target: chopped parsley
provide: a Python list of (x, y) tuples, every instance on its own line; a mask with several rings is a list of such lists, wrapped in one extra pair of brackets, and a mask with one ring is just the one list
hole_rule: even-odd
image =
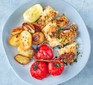
[(60, 64), (58, 64), (56, 63), (54, 64), (56, 68), (58, 68), (62, 65)]
[(64, 29), (59, 27), (58, 32), (59, 33)]
[(62, 35), (57, 36), (58, 39), (61, 39), (62, 37)]
[(77, 62), (77, 59), (75, 59), (74, 62)]
[(63, 63), (67, 66), (69, 64), (65, 62)]
[(69, 44), (67, 43), (62, 46), (64, 47), (68, 45)]
[(56, 36), (56, 32), (51, 33), (54, 35), (52, 36)]
[(46, 20), (50, 19), (49, 18), (49, 16), (46, 16)]
[(76, 46), (76, 50), (78, 50), (78, 46)]
[(63, 47), (61, 46), (56, 46), (60, 49)]
[(80, 53), (81, 52), (77, 52), (77, 57)]

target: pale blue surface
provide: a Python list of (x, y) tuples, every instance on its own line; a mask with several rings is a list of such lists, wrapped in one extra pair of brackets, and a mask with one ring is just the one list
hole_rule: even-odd
[[(89, 33), (90, 33), (91, 43), (92, 45), (93, 41), (93, 37), (92, 39), (93, 33), (93, 1), (91, 0), (66, 0), (64, 1), (68, 1), (68, 3), (72, 4), (78, 11), (82, 17), (85, 22), (86, 26), (87, 25)], [(28, 85), (26, 84), (17, 78), (16, 76), (11, 69), (8, 63), (7, 64), (7, 60), (2, 50), (2, 43), (0, 46), (1, 49), (0, 54), (1, 55), (0, 58), (0, 85)], [(93, 51), (91, 51), (91, 54), (88, 62), (85, 68), (81, 71), (79, 75), (78, 75), (72, 79), (62, 84), (63, 85), (83, 85), (81, 84), (88, 85), (92, 85), (93, 83), (93, 59), (92, 54), (93, 56)], [(1, 32), (3, 28), (2, 28), (5, 22), (9, 16), (14, 10), (15, 9), (22, 4), (28, 1), (26, 0), (2, 0), (2, 1), (0, 0), (0, 30), (1, 28), (0, 33), (1, 34)], [(0, 36), (0, 43), (1, 41), (1, 35)], [(92, 48), (93, 48), (93, 47), (91, 44)]]

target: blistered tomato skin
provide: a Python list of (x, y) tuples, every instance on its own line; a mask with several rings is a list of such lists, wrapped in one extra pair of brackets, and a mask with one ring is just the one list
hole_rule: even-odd
[(46, 63), (44, 62), (35, 62), (31, 65), (30, 72), (32, 76), (33, 77), (37, 79), (42, 80), (42, 79), (47, 77), (49, 73), (48, 72), (48, 67)]
[(50, 60), (53, 58), (53, 53), (51, 49), (51, 48), (44, 44), (42, 44), (39, 48), (38, 52), (35, 54), (35, 58), (37, 59)]
[(61, 74), (62, 74), (62, 73), (64, 69), (64, 63), (60, 62), (50, 62), (49, 64), (48, 62), (48, 67), (49, 73), (53, 76), (57, 76)]

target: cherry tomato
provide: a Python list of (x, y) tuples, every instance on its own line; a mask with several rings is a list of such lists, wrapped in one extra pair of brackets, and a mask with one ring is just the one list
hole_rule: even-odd
[(50, 74), (54, 76), (60, 75), (63, 71), (64, 69), (64, 63), (62, 62), (49, 62), (48, 65), (48, 69)]
[(43, 44), (39, 47), (39, 50), (38, 51), (35, 55), (36, 60), (37, 59), (50, 60), (53, 58), (53, 53), (51, 49), (51, 47), (50, 49), (47, 45)]
[(33, 77), (37, 79), (41, 80), (46, 77), (47, 77), (49, 73), (48, 72), (48, 67), (46, 63), (44, 62), (35, 62), (31, 65), (30, 72), (32, 76)]

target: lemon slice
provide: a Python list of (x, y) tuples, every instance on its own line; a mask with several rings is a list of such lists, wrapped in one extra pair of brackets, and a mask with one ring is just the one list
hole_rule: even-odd
[(25, 22), (30, 22), (30, 23), (34, 22), (42, 15), (43, 9), (41, 5), (39, 4), (37, 4), (33, 6), (24, 12), (23, 17)]

